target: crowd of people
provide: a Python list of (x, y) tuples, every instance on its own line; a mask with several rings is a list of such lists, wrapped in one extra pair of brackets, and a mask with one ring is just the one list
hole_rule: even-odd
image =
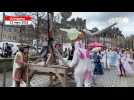
[(92, 50), (96, 48), (85, 48), (85, 47), (82, 42), (81, 37), (82, 36), (78, 36), (77, 41), (76, 39), (74, 47), (71, 51), (71, 53), (70, 54), (70, 50), (65, 49), (64, 53), (64, 57), (70, 58), (71, 55), (72, 59), (67, 59), (72, 61), (71, 62), (69, 65), (69, 67), (74, 67), (74, 77), (76, 84), (77, 87), (83, 87), (81, 86), (90, 87), (96, 84), (95, 81), (95, 76), (98, 75), (102, 75), (104, 74), (104, 70), (106, 69), (110, 71), (112, 68), (116, 68), (117, 74), (114, 75), (118, 75), (120, 77), (125, 77), (130, 75), (134, 75), (134, 72), (132, 68), (132, 63), (134, 63), (134, 52), (131, 48), (130, 51), (127, 47), (127, 49), (117, 48), (103, 48), (95, 50)]
[[(86, 86), (91, 86), (96, 84), (95, 81), (94, 77), (97, 75), (103, 75), (105, 69), (109, 70), (113, 68), (116, 68), (117, 74), (115, 74), (121, 77), (125, 77), (130, 75), (134, 75), (134, 72), (132, 68), (132, 63), (134, 63), (134, 52), (130, 49), (115, 48), (111, 49), (111, 48), (106, 49), (102, 48), (100, 50), (92, 51), (92, 50), (87, 48), (87, 49), (89, 53), (89, 57), (87, 56), (88, 63), (86, 66), (86, 59), (83, 61), (81, 57), (80, 50), (75, 51), (73, 55), (73, 59), (71, 63), (70, 67), (74, 66), (78, 63), (76, 71), (81, 71), (76, 74), (74, 74), (76, 82), (78, 87), (80, 86), (80, 87), (84, 85), (83, 80), (85, 79), (83, 77), (85, 77), (84, 74), (85, 71), (90, 69), (90, 71), (89, 72), (93, 74), (90, 74), (90, 83), (88, 79), (88, 85), (85, 85)], [(84, 70), (83, 73), (83, 75), (79, 73), (83, 71), (82, 70)], [(87, 65), (87, 69), (85, 67), (84, 69), (84, 65), (86, 67)], [(87, 50), (85, 49), (83, 47), (83, 51), (84, 50)], [(79, 47), (79, 49), (81, 49), (82, 50), (82, 48)], [(78, 49), (78, 47), (74, 47), (76, 48)], [(81, 77), (81, 79), (80, 80), (80, 75)], [(79, 56), (80, 54), (80, 58)], [(76, 44), (77, 46), (77, 43)], [(86, 51), (85, 52), (86, 54)]]
[[(62, 55), (66, 58), (72, 62), (68, 64), (69, 69), (70, 68), (73, 68), (74, 71), (73, 72), (74, 79), (77, 87), (81, 87), (85, 86), (86, 87), (90, 87), (96, 85), (95, 80), (96, 75), (101, 75), (105, 74), (105, 69), (110, 70), (115, 67), (117, 71), (117, 75), (120, 77), (125, 77), (130, 75), (134, 75), (134, 72), (132, 68), (131, 64), (134, 63), (134, 53), (131, 49), (113, 48), (104, 48), (98, 49), (85, 47), (81, 39), (81, 37), (78, 37), (74, 44), (73, 46), (72, 44), (72, 49), (64, 49), (66, 50), (62, 53), (61, 49), (60, 48), (60, 44), (55, 44), (54, 49), (59, 51), (54, 51), (60, 54), (57, 54), (57, 58), (58, 57)], [(26, 81), (26, 70), (28, 65), (27, 62), (26, 58), (27, 48), (25, 47), (20, 47), (19, 51), (16, 54), (15, 59), (14, 57), (13, 72), (12, 76), (13, 78), (13, 86), (20, 87), (21, 82)], [(48, 62), (49, 54), (52, 56), (51, 51), (50, 49), (47, 54), (47, 58), (46, 63)], [(61, 60), (60, 57), (59, 60)]]
[[(134, 52), (132, 52), (131, 48), (130, 51), (127, 47), (127, 49), (117, 48), (111, 49), (112, 48), (105, 50), (105, 52), (101, 55), (103, 56), (102, 60), (104, 68), (106, 68), (110, 69), (112, 66), (117, 68), (117, 73), (118, 71), (119, 76), (126, 76), (132, 74), (134, 74), (133, 70), (132, 69), (131, 65), (134, 61), (133, 54), (134, 56)], [(107, 66), (106, 63), (106, 58), (107, 60)], [(107, 55), (107, 59), (106, 57)]]
[[(116, 68), (117, 74), (120, 77), (125, 77), (130, 75), (134, 75), (134, 72), (132, 68), (131, 64), (134, 63), (134, 51), (130, 49), (114, 48), (99, 48), (99, 49), (87, 47), (86, 49), (82, 40), (84, 34), (82, 33), (78, 35), (78, 36), (75, 40), (72, 46), (72, 49), (68, 49), (66, 48), (64, 52), (62, 52), (61, 45), (62, 44), (54, 43), (53, 49), (54, 47), (54, 51), (53, 52), (55, 56), (59, 61), (63, 61), (62, 56), (65, 58), (66, 58), (72, 62), (66, 65), (68, 66), (68, 67), (73, 69), (73, 74), (76, 85), (76, 87), (90, 87), (96, 84), (95, 81), (96, 74), (97, 75), (101, 75), (105, 74), (105, 69), (110, 70), (113, 68)], [(21, 82), (26, 80), (26, 66), (28, 66), (27, 61), (25, 56), (27, 52), (27, 49), (23, 47), (24, 48), (20, 47), (19, 51), (17, 52), (14, 60), (13, 69), (13, 74), (12, 74), (14, 86), (19, 87), (20, 87)], [(52, 56), (52, 48), (48, 48), (48, 44), (46, 44), (44, 43), (41, 53), (41, 57), (43, 57), (46, 64), (50, 61), (50, 59)]]

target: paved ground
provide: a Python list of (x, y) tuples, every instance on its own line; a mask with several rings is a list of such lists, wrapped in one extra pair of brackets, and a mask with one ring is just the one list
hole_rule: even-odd
[[(49, 81), (48, 77), (47, 77), (43, 75), (35, 75), (32, 80), (31, 83), (32, 87), (47, 87), (49, 83)], [(7, 72), (6, 77), (6, 87), (10, 87), (12, 84), (11, 75), (12, 73), (11, 72)], [(4, 75), (0, 74), (0, 87), (4, 86), (3, 85), (3, 82), (2, 84), (3, 80), (3, 76)]]
[[(127, 78), (121, 77), (123, 78), (121, 78), (116, 75), (116, 71), (115, 68), (112, 68), (110, 71), (106, 70), (104, 71), (104, 75), (100, 75), (102, 76), (98, 75), (96, 78), (96, 80), (97, 86), (95, 87), (127, 87)], [(134, 82), (133, 85), (134, 87)]]
[[(134, 87), (134, 76), (124, 77), (121, 78), (116, 75), (116, 71), (115, 68), (112, 68), (110, 71), (106, 70), (104, 71), (104, 75), (102, 75), (96, 76), (96, 83), (97, 83), (96, 87)], [(49, 81), (48, 77), (41, 75), (35, 75), (31, 82), (32, 87), (47, 87), (49, 83)], [(10, 87), (12, 82), (11, 79), (11, 72), (8, 72), (6, 76), (7, 77), (6, 82), (6, 87)], [(1, 88), (3, 83), (2, 82), (3, 78), (2, 74), (0, 74), (0, 84)], [(134, 68), (134, 63), (133, 65), (133, 70)]]

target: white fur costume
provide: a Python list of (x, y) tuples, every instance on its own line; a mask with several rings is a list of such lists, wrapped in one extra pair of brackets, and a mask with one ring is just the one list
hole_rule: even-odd
[(133, 72), (131, 65), (130, 66), (130, 62), (133, 63), (134, 63), (134, 59), (133, 61), (130, 57), (130, 54), (123, 54), (123, 57), (121, 59), (123, 65), (126, 72), (126, 74), (133, 75), (134, 75), (134, 70)]
[[(75, 65), (74, 76), (77, 88), (78, 87), (82, 87), (84, 84), (84, 79), (85, 73), (87, 70), (92, 73), (91, 63), (89, 59), (86, 55), (86, 51), (88, 50), (84, 49), (84, 46), (83, 46), (81, 41), (76, 41), (75, 44), (75, 49), (72, 62), (71, 61), (70, 67), (74, 67)], [(85, 58), (83, 59), (81, 59), (80, 54), (80, 52), (84, 54)], [(88, 83), (91, 84), (91, 83), (92, 82)]]

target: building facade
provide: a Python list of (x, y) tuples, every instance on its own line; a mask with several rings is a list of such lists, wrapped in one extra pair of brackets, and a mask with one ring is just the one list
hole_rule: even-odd
[(6, 25), (2, 26), (2, 24), (0, 24), (0, 41), (4, 41), (17, 42), (32, 43), (32, 41), (35, 37), (34, 27), (32, 25), (24, 26), (20, 26)]

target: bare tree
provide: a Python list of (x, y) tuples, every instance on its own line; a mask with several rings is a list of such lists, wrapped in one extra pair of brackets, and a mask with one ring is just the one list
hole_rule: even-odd
[(14, 14), (18, 16), (26, 16), (27, 15), (32, 16), (32, 22), (34, 26), (36, 26), (38, 22), (39, 17), (40, 18), (44, 18), (46, 14), (46, 12), (15, 12)]
[[(45, 19), (46, 15), (46, 12), (15, 12), (15, 15), (22, 16), (23, 16), (27, 15), (32, 16), (32, 23), (34, 27), (34, 31), (36, 34), (36, 36), (35, 36), (37, 40), (37, 47), (38, 48), (39, 41), (41, 32), (43, 32), (41, 30), (42, 26), (41, 25), (42, 19)], [(38, 53), (38, 49), (37, 49), (37, 53)], [(21, 27), (20, 26), (20, 28), (21, 28)]]

